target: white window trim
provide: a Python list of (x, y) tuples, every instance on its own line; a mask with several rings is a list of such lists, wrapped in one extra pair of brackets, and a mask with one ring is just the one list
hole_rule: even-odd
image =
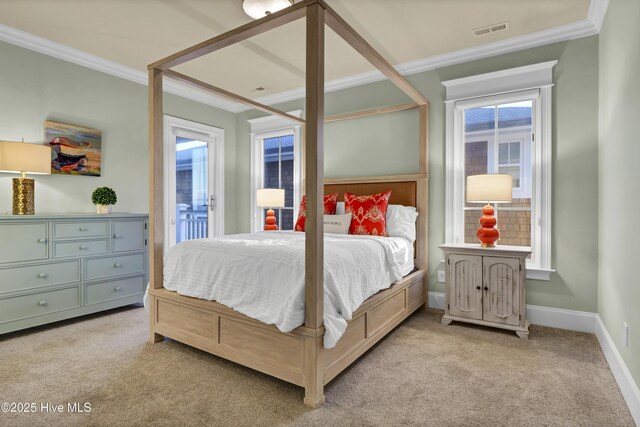
[[(166, 172), (171, 164), (175, 165), (176, 159), (176, 152), (173, 143), (175, 136), (180, 136), (200, 140), (213, 145), (213, 153), (215, 165), (215, 176), (209, 176), (209, 182), (210, 194), (216, 198), (216, 213), (213, 218), (211, 236), (221, 236), (225, 234), (225, 220), (224, 215), (225, 209), (224, 184), (224, 140), (225, 134), (224, 129), (191, 121), (168, 115), (164, 115), (164, 139), (163, 143), (164, 161), (163, 167)], [(175, 212), (176, 194), (169, 191), (164, 203), (164, 229), (169, 242), (175, 241), (175, 229), (170, 226), (171, 220), (175, 224)], [(164, 173), (163, 183), (165, 189), (176, 188), (175, 175)], [(165, 256), (169, 248), (169, 244), (164, 244)]]
[(533, 227), (532, 242), (532, 259), (527, 261), (527, 278), (542, 280), (550, 280), (550, 276), (555, 270), (551, 268), (551, 177), (552, 122), (551, 109), (553, 80), (551, 71), (558, 61), (550, 61), (543, 63), (442, 82), (446, 89), (446, 138), (445, 239), (447, 243), (462, 243), (464, 227), (464, 147), (456, 150), (456, 141), (464, 141), (463, 128), (463, 109), (484, 105), (488, 102), (507, 103), (511, 99), (529, 98), (533, 100), (533, 113), (535, 117), (535, 136), (533, 158), (535, 165), (539, 165), (540, 174), (533, 168), (532, 188), (536, 190), (534, 205), (532, 211), (532, 221), (537, 221), (538, 227)]
[[(262, 209), (256, 206), (256, 190), (262, 187), (262, 179), (264, 172), (264, 155), (263, 150), (257, 149), (264, 139), (293, 134), (294, 136), (294, 187), (293, 202), (294, 220), (297, 218), (301, 197), (302, 172), (301, 125), (292, 125), (292, 121), (276, 116), (268, 116), (249, 120), (250, 128), (251, 172), (250, 185), (250, 206), (252, 210), (252, 215), (250, 215), (250, 228), (251, 232), (256, 232), (262, 230), (263, 226)], [(295, 117), (301, 117), (303, 110), (297, 110), (286, 113)]]

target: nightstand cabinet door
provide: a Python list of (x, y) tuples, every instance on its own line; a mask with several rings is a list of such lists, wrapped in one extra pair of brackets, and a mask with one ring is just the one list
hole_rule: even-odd
[(483, 319), (482, 286), (482, 257), (470, 255), (452, 254), (449, 257), (449, 278), (448, 282), (449, 290), (449, 312), (451, 315), (462, 316), (468, 318), (479, 319)]
[(484, 314), (483, 319), (486, 321), (511, 325), (519, 325), (520, 321), (520, 261), (516, 258), (484, 257), (484, 288), (485, 286)]

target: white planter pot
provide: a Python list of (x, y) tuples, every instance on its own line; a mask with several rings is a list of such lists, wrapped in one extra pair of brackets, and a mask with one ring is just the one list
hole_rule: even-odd
[(103, 205), (97, 204), (96, 206), (97, 214), (111, 214), (112, 210), (112, 205)]

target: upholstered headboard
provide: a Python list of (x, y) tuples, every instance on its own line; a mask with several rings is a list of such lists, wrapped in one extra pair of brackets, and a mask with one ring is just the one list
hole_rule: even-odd
[(344, 193), (349, 192), (356, 195), (371, 195), (391, 190), (392, 192), (389, 203), (416, 207), (419, 214), (417, 221), (417, 233), (415, 245), (416, 267), (427, 269), (427, 226), (428, 222), (427, 201), (427, 175), (417, 174), (415, 175), (403, 175), (357, 178), (324, 179), (324, 194), (339, 193), (338, 201), (344, 201)]
[(392, 191), (389, 203), (394, 204), (417, 207), (417, 181), (401, 181), (399, 182), (371, 182), (349, 183), (325, 183), (324, 188), (324, 195), (339, 192), (338, 201), (344, 201), (343, 194), (347, 192), (357, 195), (372, 195), (390, 190)]

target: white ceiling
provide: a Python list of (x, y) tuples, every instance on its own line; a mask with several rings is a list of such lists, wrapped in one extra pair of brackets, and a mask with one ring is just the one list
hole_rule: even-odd
[[(142, 72), (148, 64), (199, 42), (223, 33), (252, 20), (243, 12), (241, 0), (0, 0), (0, 24), (20, 30)], [(385, 57), (394, 65), (418, 62), (427, 58), (440, 58), (458, 52), (480, 51), (487, 46), (506, 46), (506, 41), (523, 39), (533, 35), (568, 34), (587, 20), (590, 9), (590, 0), (326, 0), (329, 4)], [(176, 68), (179, 71), (249, 98), (274, 99), (281, 93), (304, 87), (304, 19), (292, 23)], [(335, 34), (327, 28), (326, 80), (330, 81), (370, 72), (373, 68)], [(510, 30), (478, 37), (473, 36), (472, 29), (503, 22), (510, 21)], [(267, 89), (260, 92), (253, 90), (260, 86)]]

